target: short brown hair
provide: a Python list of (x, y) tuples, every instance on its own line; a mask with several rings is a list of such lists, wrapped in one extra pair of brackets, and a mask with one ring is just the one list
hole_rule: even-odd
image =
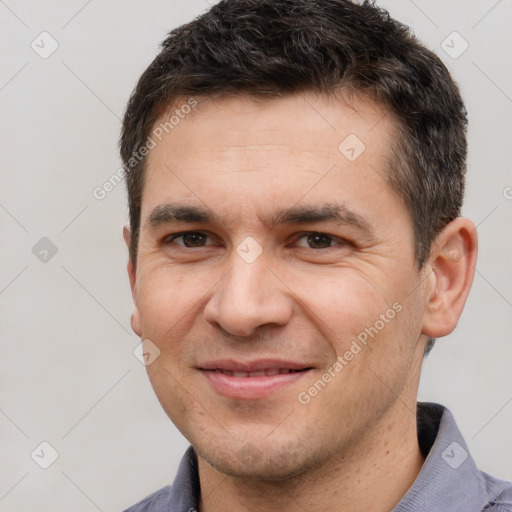
[(313, 91), (329, 95), (344, 89), (358, 94), (370, 96), (392, 111), (400, 130), (387, 178), (389, 183), (405, 202), (411, 214), (415, 238), (415, 255), (419, 268), (427, 260), (432, 242), (445, 225), (459, 215), (463, 200), (466, 165), (466, 112), (457, 86), (439, 58), (419, 42), (407, 27), (389, 17), (388, 12), (369, 1), (358, 3), (347, 0), (222, 0), (198, 18), (172, 31), (163, 43), (161, 51), (143, 74), (130, 98), (124, 118), (120, 143), (120, 150), (126, 172), (131, 232), (130, 258), (136, 264), (146, 157), (140, 154), (157, 119), (169, 104), (180, 97), (246, 94), (261, 97), (277, 97), (301, 91)]

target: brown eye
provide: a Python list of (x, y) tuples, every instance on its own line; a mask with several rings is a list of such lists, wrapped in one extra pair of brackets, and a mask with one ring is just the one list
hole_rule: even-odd
[(178, 245), (191, 248), (204, 246), (209, 244), (206, 243), (209, 238), (206, 234), (199, 232), (188, 232), (186, 233), (181, 233), (173, 236), (168, 240), (175, 243)]
[(332, 246), (334, 241), (333, 237), (329, 235), (321, 233), (310, 233), (302, 236), (298, 239), (296, 245), (301, 247), (305, 247), (315, 249), (321, 249), (328, 248)]
[(317, 234), (311, 234), (313, 235), (308, 235), (307, 240), (311, 248), (324, 248), (332, 246), (332, 238), (327, 235)]

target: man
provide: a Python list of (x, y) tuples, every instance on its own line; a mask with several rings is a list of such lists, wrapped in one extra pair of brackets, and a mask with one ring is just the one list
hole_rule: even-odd
[(449, 411), (437, 404), (416, 404), (421, 365), (435, 338), (449, 334), (455, 327), (472, 284), (477, 248), (475, 225), (460, 216), (466, 166), (465, 110), (457, 87), (441, 61), (379, 7), (342, 0), (224, 0), (205, 14), (170, 33), (159, 55), (142, 76), (130, 100), (122, 127), (121, 152), (127, 173), (131, 226), (123, 232), (129, 251), (128, 269), (134, 302), (132, 327), (144, 342), (150, 381), (166, 413), (190, 442), (174, 483), (143, 500), (129, 511), (281, 511), (468, 512), (512, 510), (512, 486), (478, 471)]

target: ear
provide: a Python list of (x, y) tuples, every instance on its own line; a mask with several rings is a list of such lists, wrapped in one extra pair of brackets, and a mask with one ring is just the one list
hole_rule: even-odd
[[(140, 313), (137, 305), (136, 276), (136, 267), (130, 256), (127, 265), (127, 270), (129, 278), (131, 291), (134, 304), (134, 309), (131, 316), (131, 325), (133, 330), (138, 336), (142, 336), (141, 321)], [(123, 228), (123, 237), (129, 251), (130, 248), (131, 236), (131, 232), (128, 226), (125, 225)]]
[(476, 228), (472, 222), (465, 218), (459, 217), (450, 222), (437, 237), (433, 245), (426, 270), (429, 274), (427, 278), (427, 301), (422, 328), (422, 334), (434, 338), (442, 337), (452, 332), (455, 328), (462, 311), (474, 278), (478, 244), (477, 239)]

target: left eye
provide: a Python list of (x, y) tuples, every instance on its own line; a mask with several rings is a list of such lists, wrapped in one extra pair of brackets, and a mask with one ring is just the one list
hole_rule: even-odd
[(326, 234), (320, 233), (308, 233), (310, 234), (305, 234), (300, 237), (295, 244), (300, 247), (306, 247), (314, 249), (321, 249), (328, 248), (332, 246), (336, 243), (342, 241), (335, 237)]
[(190, 248), (198, 247), (202, 247), (208, 245), (213, 245), (210, 243), (208, 244), (207, 241), (211, 239), (209, 236), (201, 232), (187, 232), (173, 235), (167, 239), (168, 242), (172, 242), (178, 245)]

